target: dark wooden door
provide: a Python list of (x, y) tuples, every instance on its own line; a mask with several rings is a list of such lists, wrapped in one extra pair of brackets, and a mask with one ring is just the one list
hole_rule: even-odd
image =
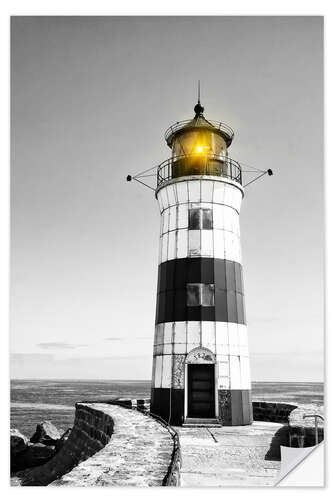
[(215, 390), (214, 385), (215, 380), (214, 373), (214, 364), (188, 364), (188, 417), (197, 418), (211, 418), (215, 417)]

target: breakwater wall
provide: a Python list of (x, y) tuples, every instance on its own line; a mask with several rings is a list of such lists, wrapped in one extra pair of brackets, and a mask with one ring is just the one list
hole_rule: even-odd
[(252, 403), (253, 409), (253, 419), (256, 421), (261, 421), (283, 423), (288, 423), (290, 415), (298, 406), (286, 403), (272, 402), (255, 401)]
[(61, 450), (48, 462), (41, 466), (19, 472), (16, 477), (16, 484), (34, 486), (131, 486), (151, 486), (174, 485), (178, 484), (179, 468), (174, 437), (168, 428), (149, 416), (136, 411), (131, 411), (120, 406), (103, 403), (77, 403), (74, 424), (71, 434)]
[[(311, 413), (316, 413), (323, 414), (322, 409), (312, 405), (293, 404), (284, 402), (264, 401), (252, 401), (253, 413), (253, 420), (267, 422), (286, 424), (276, 433), (268, 456), (280, 460), (280, 446), (299, 447), (305, 447), (314, 446), (317, 438), (319, 443), (324, 439), (324, 428), (323, 421), (319, 421), (317, 435), (316, 434), (314, 419), (304, 421), (303, 415)], [(116, 400), (106, 400), (107, 403), (113, 405), (119, 405), (125, 408), (137, 410), (147, 414), (150, 412), (150, 399), (132, 399), (120, 398)]]
[[(122, 399), (93, 402), (81, 402), (76, 404), (76, 409), (74, 425), (68, 439), (58, 453), (46, 464), (18, 472), (13, 481), (14, 485), (58, 486), (178, 486), (180, 482), (181, 454), (178, 433), (164, 421), (149, 414), (150, 399)], [(265, 458), (269, 460), (280, 460), (280, 445), (295, 447), (313, 446), (315, 438), (313, 422), (309, 421), (305, 426), (303, 419), (305, 408), (287, 403), (267, 402), (255, 401), (253, 405), (254, 420), (259, 421), (274, 422), (282, 424), (273, 437)], [(319, 432), (319, 442), (323, 439), (324, 431), (321, 425)]]

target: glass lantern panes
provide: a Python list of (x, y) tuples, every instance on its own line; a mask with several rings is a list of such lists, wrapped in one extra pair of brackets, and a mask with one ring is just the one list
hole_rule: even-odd
[(225, 155), (227, 150), (225, 140), (219, 134), (203, 129), (197, 129), (199, 130), (185, 131), (175, 137), (172, 149), (172, 156), (175, 157), (186, 155), (204, 155), (204, 154), (220, 156)]

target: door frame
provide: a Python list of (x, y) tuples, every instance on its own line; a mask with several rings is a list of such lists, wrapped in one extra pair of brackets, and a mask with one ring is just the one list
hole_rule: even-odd
[(188, 364), (214, 364), (214, 380), (215, 388), (214, 386), (215, 406), (215, 418), (218, 418), (218, 366), (215, 355), (209, 349), (201, 347), (197, 347), (190, 351), (187, 356), (185, 360), (185, 366), (184, 389), (184, 421), (188, 416)]

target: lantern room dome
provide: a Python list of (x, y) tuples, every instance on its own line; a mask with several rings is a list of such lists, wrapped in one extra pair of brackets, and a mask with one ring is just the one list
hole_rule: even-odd
[(172, 149), (175, 138), (193, 130), (193, 132), (200, 130), (205, 131), (205, 130), (218, 135), (222, 137), (227, 147), (231, 145), (234, 135), (233, 129), (224, 123), (205, 119), (203, 114), (204, 108), (199, 101), (194, 107), (195, 115), (193, 119), (177, 122), (168, 128), (165, 134), (165, 139), (169, 147)]

